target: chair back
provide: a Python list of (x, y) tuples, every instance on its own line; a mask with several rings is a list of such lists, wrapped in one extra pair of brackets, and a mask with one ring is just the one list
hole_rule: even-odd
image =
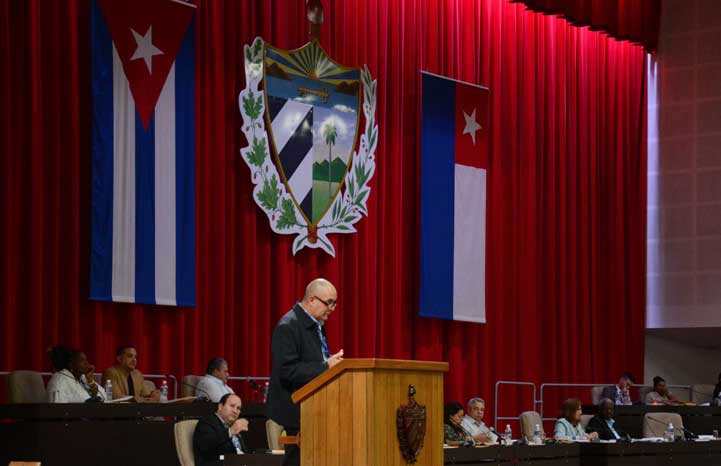
[(594, 416), (592, 415), (586, 414), (582, 414), (581, 416), (580, 423), (582, 426), (584, 430), (586, 430), (590, 421)]
[(151, 393), (156, 390), (156, 387), (155, 383), (150, 380), (144, 380), (143, 383), (143, 388), (144, 388), (146, 392), (151, 392)]
[(41, 462), (25, 462), (11, 461), (8, 466), (41, 466)]
[(178, 422), (174, 426), (174, 434), (177, 454), (181, 466), (195, 466), (194, 460), (193, 441), (193, 436), (198, 420), (187, 420)]
[(187, 397), (196, 396), (194, 388), (195, 386), (196, 388), (202, 377), (195, 375), (185, 375), (182, 380), (183, 384), (182, 385), (182, 389), (181, 391), (182, 397)]
[(708, 403), (712, 401), (713, 393), (716, 385), (708, 384), (697, 384), (691, 386), (692, 392), (692, 396), (690, 401), (697, 404)]
[(591, 388), (591, 397), (593, 405), (598, 405), (600, 401), (601, 395), (605, 386), (595, 386)]
[(639, 402), (643, 404), (647, 403), (646, 402), (646, 397), (652, 390), (653, 392), (653, 387), (645, 386), (640, 386), (638, 390), (639, 396)]
[(40, 373), (35, 371), (20, 370), (11, 372), (8, 377), (8, 395), (9, 403), (42, 403), (47, 402), (47, 394), (44, 382)]
[(272, 450), (278, 450), (283, 449), (279, 441), (280, 438), (284, 429), (282, 426), (271, 419), (267, 419), (266, 424), (266, 434), (267, 438), (268, 448)]
[(538, 412), (534, 411), (526, 411), (521, 414), (519, 418), (521, 431), (521, 438), (532, 439), (534, 433), (536, 423), (537, 424), (542, 427), (542, 421), (540, 416)]
[(660, 412), (656, 412), (652, 413), (647, 413), (644, 415), (643, 426), (643, 438), (656, 437), (663, 437), (666, 429), (669, 423), (672, 423), (675, 429), (680, 429), (683, 425), (681, 414), (676, 413)]

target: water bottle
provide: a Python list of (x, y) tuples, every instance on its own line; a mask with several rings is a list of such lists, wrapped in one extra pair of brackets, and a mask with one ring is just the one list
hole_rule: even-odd
[(539, 424), (535, 424), (535, 428), (533, 433), (532, 444), (536, 445), (540, 445), (542, 443), (540, 426)]
[(109, 401), (113, 399), (113, 394), (112, 383), (110, 379), (107, 379), (105, 384), (104, 389), (106, 396), (106, 400)]
[(507, 424), (506, 428), (505, 428), (503, 437), (506, 443), (506, 444), (510, 444), (512, 440), (512, 430), (510, 424)]
[(160, 394), (160, 403), (164, 403), (168, 402), (168, 388), (167, 381), (163, 380), (161, 385)]
[(667, 428), (665, 432), (664, 439), (667, 442), (673, 442), (675, 439), (675, 431), (674, 427), (672, 423), (669, 423)]

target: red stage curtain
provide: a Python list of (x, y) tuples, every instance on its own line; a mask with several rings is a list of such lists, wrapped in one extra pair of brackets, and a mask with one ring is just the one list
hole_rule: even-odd
[[(569, 25), (561, 19), (528, 12), (522, 5), (496, 0), (458, 2), (395, 0), (326, 2), (322, 42), (335, 59), (350, 66), (367, 63), (378, 84), (379, 149), (368, 218), (358, 224), (358, 234), (333, 237), (338, 258), (306, 249), (293, 257), (290, 238), (272, 233), (266, 218), (252, 200), (248, 169), (238, 152), (244, 145), (236, 96), (244, 86), (242, 46), (259, 34), (276, 46), (294, 49), (308, 38), (303, 1), (201, 1), (197, 13), (197, 308), (182, 308), (88, 302), (91, 155), (89, 0), (0, 2), (0, 79), (3, 158), (0, 179), (0, 370), (49, 368), (44, 349), (56, 341), (83, 348), (100, 369), (112, 364), (115, 345), (131, 341), (139, 346), (140, 369), (147, 373), (201, 373), (209, 356), (225, 355), (234, 374), (268, 375), (270, 335), (277, 319), (291, 307), (311, 278), (324, 275), (338, 285), (340, 305), (328, 323), (331, 350), (344, 348), (347, 356), (444, 360), (451, 362), (444, 397), (457, 400), (480, 394), (491, 401), (495, 380), (602, 382), (627, 369), (642, 374), (645, 303), (645, 54), (640, 47)], [(418, 276), (420, 69), (490, 86), (491, 91), (492, 151), (489, 196), (487, 325), (438, 321), (417, 316)]]
[(535, 11), (562, 16), (575, 25), (582, 26), (589, 26), (593, 29), (602, 31), (617, 39), (626, 40), (641, 44), (646, 51), (653, 52), (657, 51), (660, 22), (661, 0), (511, 0), (525, 4), (529, 8)]

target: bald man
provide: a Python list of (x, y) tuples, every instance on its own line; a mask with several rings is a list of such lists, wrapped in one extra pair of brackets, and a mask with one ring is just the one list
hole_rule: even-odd
[[(290, 400), (292, 394), (321, 373), (342, 361), (343, 349), (334, 354), (330, 353), (326, 338), (325, 323), (337, 305), (337, 292), (334, 286), (327, 280), (318, 277), (307, 285), (302, 301), (298, 303), (280, 319), (273, 334), (271, 343), (272, 367), (267, 403), (270, 418), (285, 428), (287, 435), (296, 435), (300, 427), (300, 408)], [(296, 446), (286, 446), (284, 466), (298, 466), (300, 462), (300, 452)]]

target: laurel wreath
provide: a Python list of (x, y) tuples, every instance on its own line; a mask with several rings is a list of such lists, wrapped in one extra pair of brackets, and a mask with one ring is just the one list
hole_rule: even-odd
[(245, 58), (246, 87), (239, 95), (239, 105), (243, 120), (242, 130), (250, 144), (241, 150), (241, 154), (251, 171), (251, 179), (254, 184), (253, 196), (257, 204), (267, 214), (273, 232), (284, 234), (296, 234), (292, 248), (294, 256), (302, 247), (320, 248), (335, 257), (335, 249), (327, 236), (331, 233), (351, 233), (356, 231), (354, 226), (364, 215), (368, 217), (367, 204), (371, 189), (368, 184), (375, 171), (375, 151), (378, 140), (378, 127), (375, 122), (376, 94), (377, 82), (373, 80), (366, 65), (361, 71), (361, 81), (363, 85), (363, 113), (366, 121), (364, 133), (360, 137), (359, 148), (354, 152), (351, 165), (344, 182), (345, 189), (336, 196), (332, 206), (318, 223), (316, 232), (317, 240), (313, 241), (308, 225), (281, 181), (277, 169), (270, 156), (267, 132), (263, 117), (264, 109), (264, 93), (258, 89), (263, 76), (262, 72), (264, 45), (262, 38), (256, 37), (252, 44), (244, 46)]

